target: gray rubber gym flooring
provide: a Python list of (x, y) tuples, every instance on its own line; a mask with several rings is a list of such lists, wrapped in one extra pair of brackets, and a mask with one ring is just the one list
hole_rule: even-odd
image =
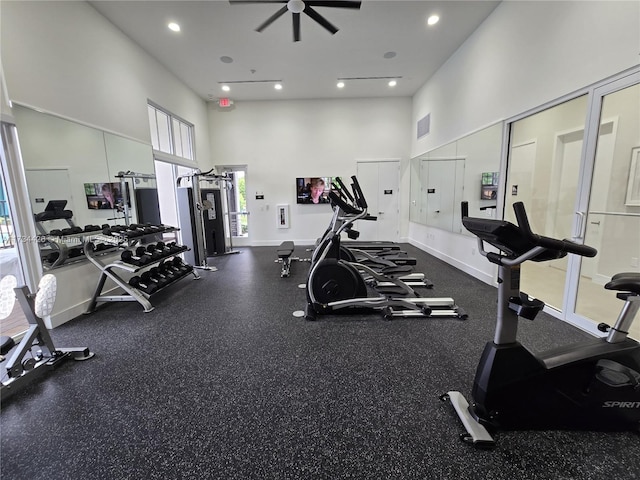
[[(640, 434), (561, 431), (499, 433), (495, 450), (477, 450), (458, 439), (463, 429), (450, 404), (441, 402), (438, 395), (455, 388), (468, 396), (481, 349), (493, 333), (497, 290), (407, 245), (409, 252), (419, 258), (418, 270), (427, 272), (435, 287), (428, 295), (453, 297), (470, 314), (469, 320), (421, 319), (385, 321), (378, 316), (323, 317), (312, 323), (291, 315), (305, 304), (305, 293), (296, 286), (305, 281), (308, 264), (293, 263), (291, 278), (280, 279), (274, 246), (243, 249), (241, 254), (210, 259), (218, 272), (202, 272), (202, 280), (184, 279), (152, 300), (157, 309), (145, 314), (137, 303), (113, 303), (51, 331), (57, 347), (88, 345), (97, 355), (87, 362), (68, 362), (1, 406), (1, 479), (7, 479), (474, 479), (589, 479), (624, 480), (640, 478)], [(534, 322), (522, 322), (520, 339), (535, 352), (582, 339), (587, 335), (542, 313)], [(306, 255), (300, 246), (295, 254)]]

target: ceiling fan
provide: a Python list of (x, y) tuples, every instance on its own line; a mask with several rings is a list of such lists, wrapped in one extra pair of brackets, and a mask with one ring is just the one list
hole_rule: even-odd
[(333, 34), (337, 33), (338, 29), (317, 12), (313, 7), (331, 7), (338, 8), (359, 9), (361, 5), (362, 1), (342, 1), (318, 0), (229, 0), (230, 4), (246, 4), (269, 3), (286, 4), (263, 23), (255, 29), (257, 32), (261, 32), (272, 23), (288, 11), (292, 12), (294, 42), (300, 41), (300, 14), (304, 13)]

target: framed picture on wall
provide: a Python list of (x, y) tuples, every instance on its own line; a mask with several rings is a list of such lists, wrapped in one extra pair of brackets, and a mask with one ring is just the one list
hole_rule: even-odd
[(640, 146), (632, 148), (632, 150), (628, 183), (625, 204), (627, 206), (640, 206)]
[(277, 205), (277, 218), (278, 228), (289, 228), (289, 208), (288, 204)]

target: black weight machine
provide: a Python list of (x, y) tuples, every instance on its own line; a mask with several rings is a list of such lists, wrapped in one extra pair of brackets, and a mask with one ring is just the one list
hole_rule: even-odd
[[(141, 181), (146, 182), (156, 179), (156, 174), (151, 174), (139, 173), (131, 171), (120, 171), (115, 177), (120, 181), (120, 191), (123, 197), (123, 204), (118, 206), (117, 210), (123, 212), (125, 225), (130, 225), (130, 217), (131, 219), (129, 191), (127, 187), (127, 179), (131, 179), (134, 193), (137, 217), (138, 223), (143, 224), (147, 223), (152, 224), (161, 224), (158, 196), (157, 188), (136, 188), (134, 184)], [(120, 218), (115, 218), (112, 220), (117, 220)]]
[[(528, 260), (539, 262), (561, 258), (570, 253), (587, 257), (596, 256), (596, 250), (588, 246), (537, 235), (531, 231), (524, 205), (520, 202), (513, 204), (518, 225), (502, 220), (468, 217), (468, 208), (465, 201), (462, 208), (462, 224), (478, 237), (479, 252), (491, 262), (499, 266), (497, 323), (493, 341), (487, 343), (477, 368), (473, 386), (471, 407), (459, 391), (450, 391), (440, 398), (452, 403), (467, 432), (461, 435), (462, 440), (480, 447), (492, 447), (495, 443), (490, 432), (497, 430), (558, 429), (608, 431), (631, 430), (640, 431), (640, 343), (626, 336), (640, 307), (640, 273), (621, 273), (613, 276), (604, 288), (615, 291), (624, 304), (614, 326), (599, 324), (598, 329), (609, 334), (605, 336), (535, 354), (517, 341), (518, 318), (533, 320), (545, 303), (520, 291), (520, 265)], [(485, 242), (497, 248), (499, 252), (487, 252), (484, 247)]]
[(11, 337), (1, 337), (0, 358), (2, 362), (6, 362), (4, 369), (5, 373), (0, 386), (1, 400), (4, 401), (18, 392), (39, 377), (48, 371), (56, 368), (63, 362), (70, 359), (79, 361), (91, 359), (94, 355), (87, 347), (67, 348), (56, 348), (43, 319), (50, 314), (53, 308), (56, 294), (56, 278), (50, 274), (42, 276), (36, 295), (30, 293), (28, 287), (24, 286), (18, 288), (16, 278), (11, 275), (6, 276), (0, 280), (0, 319), (7, 318), (12, 312), (16, 297), (29, 324), (28, 329), (17, 346)]
[[(223, 200), (220, 186), (227, 194), (226, 198), (228, 206), (229, 198), (228, 192), (232, 185), (232, 179), (225, 174), (215, 174), (212, 169), (206, 172), (198, 170), (177, 179), (177, 196), (181, 230), (183, 234), (182, 243), (191, 248), (191, 253), (185, 254), (185, 259), (196, 268), (213, 271), (218, 269), (208, 265), (208, 257), (215, 255), (234, 254), (240, 252), (233, 249), (230, 214), (228, 218), (228, 224), (225, 228)], [(202, 188), (201, 182), (207, 182), (219, 188)]]

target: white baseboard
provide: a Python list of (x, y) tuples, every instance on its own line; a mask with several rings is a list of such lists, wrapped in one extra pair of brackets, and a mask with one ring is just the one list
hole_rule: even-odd
[[(88, 308), (92, 298), (90, 298), (84, 301), (68, 307), (44, 319), (47, 328), (52, 329), (62, 325), (80, 316), (84, 315)], [(102, 292), (101, 295), (107, 295), (112, 294), (117, 291), (122, 291), (117, 287), (110, 290)]]
[(409, 239), (408, 243), (441, 260), (442, 260), (460, 270), (478, 279), (491, 286), (495, 286), (495, 281), (493, 275), (484, 272), (472, 266), (462, 262), (427, 245), (417, 241)]

